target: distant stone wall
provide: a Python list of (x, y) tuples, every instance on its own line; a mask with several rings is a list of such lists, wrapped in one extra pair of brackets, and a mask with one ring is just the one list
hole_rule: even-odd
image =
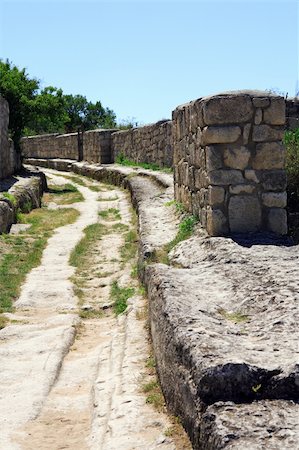
[(286, 128), (292, 130), (298, 128), (299, 128), (299, 98), (291, 98), (293, 99), (288, 99), (286, 102)]
[(0, 96), (0, 180), (11, 175), (20, 168), (20, 158), (14, 148), (13, 142), (8, 136), (9, 114), (9, 109), (8, 102)]
[(172, 129), (172, 121), (161, 121), (154, 124), (128, 130), (116, 132), (112, 136), (112, 153), (114, 161), (115, 161), (118, 155), (122, 154), (128, 159), (137, 163), (141, 162), (158, 164), (160, 166), (172, 167), (173, 163)]
[[(21, 139), (21, 147), (22, 153), (25, 158), (57, 158), (78, 160), (79, 153), (78, 150), (78, 138), (77, 133), (71, 133), (69, 134), (51, 134), (26, 137)], [(83, 159), (86, 161), (96, 163), (111, 163), (111, 134), (116, 130), (91, 130), (83, 133)]]
[(266, 230), (281, 234), (287, 234), (287, 217), (285, 208), (287, 203), (286, 184), (286, 174), (284, 169), (285, 151), (282, 143), (285, 121), (285, 100), (281, 97), (262, 92), (245, 91), (217, 95), (200, 99), (178, 107), (173, 113), (174, 159), (175, 175), (175, 198), (184, 204), (189, 211), (199, 216), (202, 224), (210, 235), (226, 235), (230, 233), (251, 232)]

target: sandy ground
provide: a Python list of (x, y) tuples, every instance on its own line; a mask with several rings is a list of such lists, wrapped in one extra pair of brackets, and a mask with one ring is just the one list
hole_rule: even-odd
[[(74, 274), (74, 269), (68, 262), (71, 251), (82, 237), (84, 228), (100, 220), (98, 210), (114, 207), (120, 210), (123, 224), (129, 225), (131, 221), (131, 212), (126, 194), (121, 190), (94, 192), (83, 186), (77, 186), (85, 198), (83, 202), (72, 205), (81, 212), (76, 223), (59, 228), (50, 239), (43, 255), (41, 264), (28, 275), (16, 305), (16, 312), (9, 316), (18, 322), (0, 331), (0, 377), (1, 381), (0, 410), (1, 450), (18, 449), (81, 449), (125, 450), (138, 449), (179, 449), (164, 433), (171, 424), (167, 416), (146, 403), (146, 394), (142, 393), (140, 386), (149, 379), (145, 363), (149, 353), (144, 311), (145, 301), (141, 295), (136, 295), (129, 300), (129, 306), (126, 313), (116, 318), (112, 312), (105, 313), (104, 317), (80, 320), (78, 316), (78, 302), (70, 279)], [(131, 267), (122, 267), (119, 258), (119, 251), (124, 238), (116, 232), (97, 242), (94, 249), (90, 272), (85, 294), (85, 303), (93, 307), (109, 303), (110, 284), (116, 279), (120, 285), (137, 282), (129, 278)], [(54, 183), (69, 182), (51, 170), (44, 170)], [(100, 196), (104, 198), (118, 197), (113, 201), (98, 201)]]

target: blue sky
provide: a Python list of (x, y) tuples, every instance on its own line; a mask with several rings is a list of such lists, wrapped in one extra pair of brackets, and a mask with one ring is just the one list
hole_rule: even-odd
[(81, 94), (93, 101), (98, 100), (115, 111), (119, 120), (133, 117), (140, 123), (148, 123), (171, 117), (171, 111), (178, 105), (199, 97), (226, 90), (247, 89), (267, 89), (274, 88), (293, 96), (298, 82), (298, 2), (285, 0), (278, 1), (181, 1), (177, 0), (129, 1), (76, 0), (28, 1), (0, 0), (0, 58), (8, 58), (20, 68), (26, 67), (30, 76), (39, 78), (44, 86), (52, 85), (62, 88), (65, 93)]

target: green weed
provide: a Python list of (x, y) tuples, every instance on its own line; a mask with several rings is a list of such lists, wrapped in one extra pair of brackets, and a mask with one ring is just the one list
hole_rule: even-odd
[(127, 300), (133, 296), (135, 291), (134, 288), (125, 287), (121, 287), (119, 286), (117, 281), (114, 281), (111, 286), (110, 295), (111, 300), (115, 303), (113, 308), (116, 315), (118, 315), (122, 313), (126, 310), (127, 306)]

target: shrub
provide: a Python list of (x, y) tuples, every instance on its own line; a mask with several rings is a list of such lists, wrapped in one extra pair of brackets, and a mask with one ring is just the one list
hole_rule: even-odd
[(299, 211), (299, 127), (295, 130), (291, 130), (285, 132), (284, 141), (286, 148), (286, 168), (288, 179), (287, 194), (288, 192), (288, 209), (292, 212)]

